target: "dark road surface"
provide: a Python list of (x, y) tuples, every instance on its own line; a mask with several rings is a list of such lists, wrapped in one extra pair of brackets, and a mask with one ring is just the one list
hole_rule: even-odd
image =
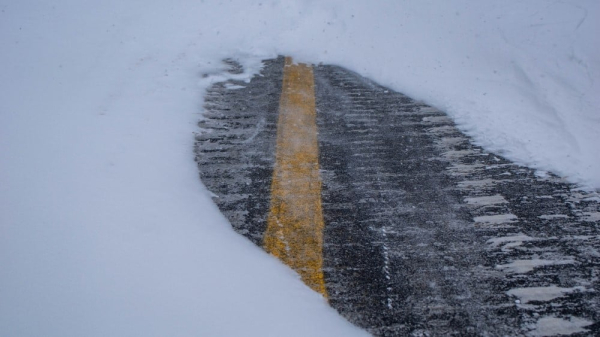
[[(335, 66), (315, 66), (314, 71), (323, 211), (325, 223), (323, 255), (325, 281), (330, 304), (350, 321), (377, 336), (486, 336), (551, 335), (600, 336), (600, 198), (597, 193), (584, 191), (551, 175), (544, 176), (473, 145), (443, 112), (376, 84), (356, 74)], [(266, 61), (262, 74), (248, 83), (232, 81), (215, 84), (207, 93), (205, 120), (199, 123), (203, 131), (197, 136), (196, 155), (202, 181), (215, 195), (215, 201), (237, 231), (260, 246), (265, 229), (275, 152), (278, 107), (281, 90), (283, 58)], [(239, 71), (235, 63), (230, 62), (232, 72)], [(227, 89), (233, 84), (244, 88)]]

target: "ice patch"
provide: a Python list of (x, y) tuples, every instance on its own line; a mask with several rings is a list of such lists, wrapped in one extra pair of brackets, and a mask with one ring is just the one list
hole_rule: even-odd
[(477, 154), (478, 152), (471, 150), (459, 150), (453, 151), (455, 150), (451, 151), (443, 152), (442, 156), (447, 159), (457, 159), (466, 156), (474, 154)]
[(466, 204), (477, 206), (484, 206), (502, 204), (508, 203), (508, 201), (501, 195), (493, 195), (491, 196), (472, 197), (463, 199), (468, 203)]
[(488, 215), (482, 216), (474, 217), (474, 221), (477, 223), (482, 224), (492, 224), (490, 225), (498, 224), (511, 223), (515, 222), (518, 218), (516, 215), (509, 213), (507, 214)]
[(420, 113), (439, 113), (440, 111), (434, 107), (428, 106), (421, 106), (419, 110)]
[(429, 129), (428, 131), (433, 134), (440, 135), (454, 133), (458, 132), (457, 131), (457, 129), (453, 126), (441, 126), (439, 127), (434, 127)]
[(570, 236), (563, 238), (568, 240), (570, 239), (575, 240), (583, 240), (598, 239), (600, 238), (599, 236), (583, 235), (572, 235), (574, 236)]
[(463, 181), (459, 182), (458, 185), (459, 188), (472, 188), (483, 187), (493, 185), (496, 181), (497, 180), (489, 179), (483, 179), (483, 180)]
[(594, 193), (576, 192), (572, 192), (568, 197), (567, 201), (575, 203), (579, 203), (583, 201), (588, 202), (600, 202), (600, 197), (598, 194)]
[(536, 241), (541, 239), (537, 238), (531, 237), (521, 233), (513, 236), (501, 237), (493, 238), (488, 240), (487, 243), (490, 244), (490, 248), (492, 249), (496, 248), (502, 244), (502, 251), (508, 251), (512, 248), (519, 246), (524, 242), (531, 241)]
[(550, 301), (554, 299), (576, 291), (585, 291), (585, 288), (580, 286), (577, 287), (567, 288), (558, 287), (553, 285), (554, 286), (542, 287), (518, 288), (511, 289), (505, 293), (510, 296), (514, 296), (519, 298), (522, 303), (528, 303), (534, 301)]
[(600, 212), (583, 212), (583, 220), (589, 222), (593, 222), (600, 221)]
[(568, 320), (566, 319), (550, 316), (539, 319), (536, 324), (536, 329), (529, 333), (530, 336), (545, 336), (568, 335), (581, 332), (586, 332), (590, 330), (583, 328), (594, 323), (584, 319), (572, 316), (570, 316)]
[(497, 265), (496, 268), (508, 273), (526, 273), (531, 271), (538, 267), (557, 265), (573, 264), (575, 261), (571, 259), (563, 260), (545, 260), (535, 258), (537, 259), (525, 260), (517, 260), (509, 264)]
[(231, 83), (226, 83), (225, 86), (226, 89), (232, 90), (241, 89), (245, 88), (245, 86), (233, 84)]
[(425, 117), (421, 120), (423, 120), (423, 122), (436, 123), (452, 123), (452, 120), (446, 116), (428, 116), (430, 117)]
[(463, 143), (468, 140), (466, 139), (468, 138), (460, 137), (444, 137), (436, 141), (440, 144), (439, 145), (450, 147), (451, 146), (456, 146)]
[(564, 218), (568, 218), (568, 215), (560, 214), (549, 214), (547, 215), (543, 215), (539, 216), (540, 219), (549, 220)]
[(482, 164), (454, 164), (450, 166), (449, 170), (453, 176), (464, 176), (470, 174), (475, 171), (479, 170), (484, 167), (483, 166)]

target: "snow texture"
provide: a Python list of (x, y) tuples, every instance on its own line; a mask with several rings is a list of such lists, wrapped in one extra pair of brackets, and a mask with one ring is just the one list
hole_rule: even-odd
[[(386, 2), (289, 0), (245, 1), (188, 0), (172, 1), (82, 1), (0, 0), (0, 163), (0, 334), (10, 336), (165, 336), (203, 335), (208, 336), (348, 336), (365, 334), (344, 321), (288, 269), (233, 232), (198, 179), (192, 152), (196, 122), (201, 119), (203, 91), (212, 83), (231, 77), (246, 79), (260, 70), (260, 60), (282, 54), (295, 56), (298, 61), (339, 64), (448, 112), (462, 129), (484, 147), (542, 171), (551, 171), (590, 188), (600, 188), (599, 47), (600, 3), (596, 1), (444, 1)], [(246, 69), (242, 74), (228, 74), (221, 60), (228, 57), (237, 59)], [(535, 265), (506, 266), (505, 271), (521, 272)], [(539, 322), (539, 333), (556, 322)], [(562, 321), (564, 326), (582, 326), (581, 322)], [(462, 184), (494, 184), (493, 180)], [(589, 222), (599, 215), (588, 214)]]
[(516, 247), (521, 246), (523, 242), (534, 241), (540, 240), (538, 238), (534, 238), (521, 233), (511, 236), (502, 237), (498, 237), (490, 239), (486, 242), (490, 245), (490, 248), (495, 248), (502, 245), (501, 249), (506, 252), (511, 250)]
[(529, 335), (532, 336), (546, 336), (569, 335), (581, 332), (590, 332), (585, 327), (593, 323), (584, 319), (573, 317), (566, 319), (554, 317), (543, 317), (538, 320), (536, 327)]
[(558, 298), (575, 291), (583, 291), (586, 289), (583, 287), (579, 287), (563, 288), (555, 286), (548, 286), (546, 287), (515, 288), (508, 291), (507, 292), (508, 295), (518, 297), (522, 303), (528, 303), (534, 301), (550, 301), (556, 298)]
[(537, 267), (568, 264), (572, 264), (576, 262), (573, 260), (549, 260), (534, 258), (530, 260), (517, 260), (512, 262), (508, 264), (497, 265), (496, 268), (504, 271), (508, 273), (525, 273), (529, 272), (533, 270)]

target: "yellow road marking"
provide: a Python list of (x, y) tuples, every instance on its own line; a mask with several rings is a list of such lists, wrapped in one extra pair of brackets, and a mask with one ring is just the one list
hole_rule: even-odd
[(289, 56), (285, 61), (282, 92), (280, 102), (277, 133), (276, 159), (271, 188), (271, 202), (264, 239), (264, 246), (267, 251), (280, 259), (289, 266), (298, 272), (304, 282), (313, 289), (327, 298), (322, 268), (323, 264), (322, 254), (324, 221), (322, 216), (321, 193), (321, 183), (319, 171), (317, 132), (313, 74), (312, 67), (302, 64), (294, 64)]

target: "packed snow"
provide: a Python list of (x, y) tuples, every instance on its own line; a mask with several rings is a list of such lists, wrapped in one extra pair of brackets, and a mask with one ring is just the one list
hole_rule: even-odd
[(559, 260), (551, 260), (541, 259), (534, 257), (529, 260), (516, 260), (510, 263), (506, 264), (496, 265), (496, 268), (508, 273), (527, 273), (533, 270), (538, 267), (545, 266), (559, 265), (568, 264), (574, 264), (577, 262), (573, 259)]
[(558, 298), (577, 291), (586, 291), (585, 287), (579, 287), (565, 288), (559, 287), (552, 285), (553, 286), (541, 287), (519, 288), (514, 288), (506, 292), (508, 295), (518, 297), (522, 303), (527, 303), (535, 301), (543, 302), (544, 301), (550, 301), (556, 298)]
[(507, 252), (515, 248), (521, 246), (525, 242), (541, 240), (540, 238), (531, 237), (522, 233), (518, 233), (517, 235), (502, 237), (491, 238), (487, 242), (490, 246), (490, 248), (494, 249), (501, 245), (501, 250)]
[[(232, 231), (199, 180), (192, 150), (196, 125), (202, 114), (202, 94), (211, 83), (228, 78), (221, 60), (227, 57), (239, 60), (247, 68), (240, 78), (247, 79), (260, 70), (260, 60), (278, 55), (293, 55), (297, 61), (338, 64), (448, 112), (463, 130), (485, 147), (520, 163), (561, 175), (588, 188), (600, 188), (600, 132), (599, 59), (600, 3), (596, 1), (388, 1), (374, 2), (330, 0), (214, 1), (182, 0), (176, 1), (0, 0), (0, 206), (0, 335), (13, 336), (200, 336), (358, 336), (366, 333), (352, 326), (326, 305), (326, 301), (303, 285), (296, 274)], [(559, 321), (542, 323), (540, 333)], [(566, 321), (577, 331), (583, 322)]]
[(538, 320), (533, 331), (528, 335), (533, 336), (549, 336), (570, 335), (576, 333), (582, 333), (589, 332), (589, 330), (584, 328), (594, 323), (587, 320), (572, 316), (566, 319), (555, 317), (543, 317)]

